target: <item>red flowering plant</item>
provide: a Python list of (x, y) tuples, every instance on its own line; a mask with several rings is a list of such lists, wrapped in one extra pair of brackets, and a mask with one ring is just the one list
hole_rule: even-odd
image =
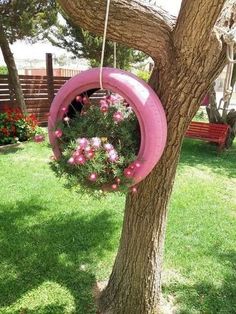
[(0, 145), (4, 145), (17, 143), (18, 141), (23, 142), (21, 141), (26, 141), (31, 138), (37, 133), (38, 129), (38, 122), (36, 116), (33, 114), (29, 114), (27, 115), (23, 114), (19, 108), (12, 108), (6, 107), (3, 113), (0, 113)]
[[(68, 187), (75, 187), (79, 186), (89, 192), (94, 192), (95, 190), (106, 191), (126, 191), (128, 186), (132, 184), (132, 179), (133, 169), (140, 166), (139, 162), (135, 162), (139, 149), (140, 143), (140, 133), (139, 124), (135, 115), (131, 107), (119, 96), (110, 95), (100, 100), (98, 104), (92, 104), (87, 97), (80, 100), (82, 105), (79, 111), (74, 108), (74, 114), (71, 118), (68, 113), (65, 113), (63, 121), (59, 122), (55, 131), (55, 135), (60, 143), (60, 149), (62, 153), (61, 158), (57, 160), (53, 160), (51, 164), (53, 169), (59, 177), (66, 177)], [(136, 188), (134, 186), (131, 191), (136, 192)]]

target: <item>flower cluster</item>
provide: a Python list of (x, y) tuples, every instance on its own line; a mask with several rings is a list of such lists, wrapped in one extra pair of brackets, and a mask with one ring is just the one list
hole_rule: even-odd
[(13, 144), (19, 141), (25, 141), (32, 137), (32, 136), (36, 134), (38, 126), (38, 122), (36, 116), (32, 114), (27, 115), (23, 114), (19, 108), (12, 108), (6, 107), (3, 113), (0, 113), (0, 145)]
[[(66, 176), (69, 186), (79, 186), (88, 190), (123, 191), (132, 183), (135, 170), (142, 166), (141, 162), (135, 161), (139, 150), (140, 142), (140, 135), (139, 124), (133, 111), (120, 96), (110, 95), (98, 101), (99, 103), (92, 103), (87, 97), (77, 96), (76, 100), (83, 104), (82, 109), (76, 112), (75, 116), (71, 117), (67, 114), (67, 110), (62, 108), (64, 115), (63, 121), (59, 122), (54, 133), (58, 140), (62, 154), (61, 159), (52, 161), (52, 167), (59, 176)], [(137, 188), (131, 188), (135, 192)]]

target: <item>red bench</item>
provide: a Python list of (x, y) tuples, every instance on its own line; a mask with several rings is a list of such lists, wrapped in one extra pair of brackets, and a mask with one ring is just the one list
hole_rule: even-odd
[(224, 148), (226, 140), (229, 130), (229, 126), (225, 124), (216, 124), (210, 123), (198, 122), (192, 121), (190, 124), (186, 133), (186, 137), (212, 142), (217, 143), (219, 146), (219, 150), (221, 150)]

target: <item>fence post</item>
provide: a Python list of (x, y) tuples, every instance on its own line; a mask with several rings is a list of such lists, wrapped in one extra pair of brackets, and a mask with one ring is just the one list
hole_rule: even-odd
[(46, 53), (46, 68), (47, 82), (48, 96), (49, 104), (51, 104), (54, 98), (54, 87), (53, 70), (53, 65), (52, 54), (50, 53)]

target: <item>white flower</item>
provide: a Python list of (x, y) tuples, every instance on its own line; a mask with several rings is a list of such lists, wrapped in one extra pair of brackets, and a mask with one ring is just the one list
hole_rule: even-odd
[(101, 139), (97, 137), (93, 137), (90, 142), (91, 142), (91, 145), (95, 148), (97, 149), (100, 148), (101, 144)]

